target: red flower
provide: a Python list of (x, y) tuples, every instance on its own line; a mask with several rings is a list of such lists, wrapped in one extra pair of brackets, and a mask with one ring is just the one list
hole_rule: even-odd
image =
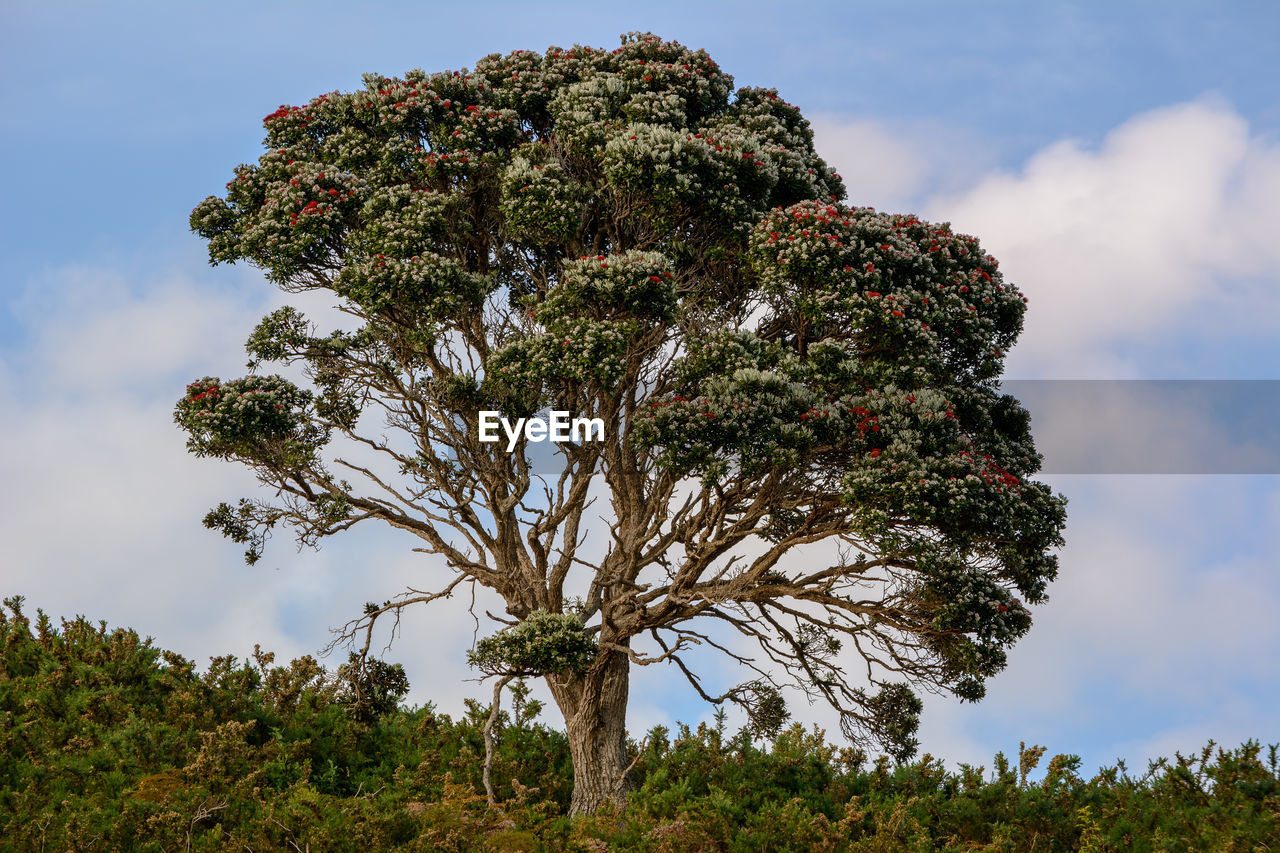
[(873, 458), (878, 458), (881, 454), (881, 449), (877, 448), (871, 450), (869, 455)]

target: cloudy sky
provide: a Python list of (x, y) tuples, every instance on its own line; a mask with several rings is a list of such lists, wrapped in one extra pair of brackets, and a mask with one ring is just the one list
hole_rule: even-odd
[[(360, 605), (445, 576), (409, 551), (405, 540), (372, 529), (300, 554), (280, 538), (256, 567), (243, 566), (238, 548), (199, 526), (207, 507), (254, 490), (245, 471), (187, 457), (170, 411), (190, 379), (243, 373), (243, 337), (281, 298), (251, 268), (210, 266), (186, 223), (190, 209), (260, 151), (261, 115), (325, 91), (358, 88), (362, 72), (459, 69), (488, 53), (577, 43), (614, 47), (620, 33), (644, 29), (707, 51), (741, 85), (775, 86), (813, 121), (820, 151), (841, 170), (854, 203), (927, 216), (978, 236), (1032, 301), (1025, 331), (1006, 372), (1016, 379), (1280, 380), (1280, 103), (1272, 83), (1280, 54), (1280, 6), (1269, 2), (898, 2), (700, 4), (651, 2), (619, 12), (591, 3), (332, 3), (84, 4), (7, 2), (0, 6), (0, 154), (5, 164), (0, 234), (0, 589), (56, 616), (83, 615), (130, 627), (198, 661), (261, 644), (283, 657), (316, 652)], [(1083, 756), (1085, 769), (1195, 749), (1207, 741), (1280, 740), (1280, 480), (1275, 475), (1057, 474), (1045, 477), (1071, 500), (1061, 573), (1032, 630), (979, 705), (927, 698), (921, 747), (954, 762), (986, 763), (1023, 740)], [(405, 663), (416, 700), (456, 713), (464, 697), (486, 695), (462, 662), (475, 628), (462, 600), (408, 614), (388, 658)], [(1121, 446), (1193, 461), (1216, 447), (1234, 414), (1173, 403), (1139, 425), (1111, 411), (1082, 420), (1036, 423), (1045, 443)], [(631, 710), (632, 730), (707, 716), (674, 671), (638, 671)], [(796, 717), (830, 726), (831, 715), (796, 700)], [(712, 683), (741, 680), (709, 664)]]

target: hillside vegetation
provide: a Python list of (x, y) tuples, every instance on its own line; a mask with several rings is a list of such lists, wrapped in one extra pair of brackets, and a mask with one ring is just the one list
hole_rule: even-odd
[(77, 618), (55, 626), (42, 612), (29, 619), (16, 596), (0, 607), (0, 850), (158, 851), (577, 850), (1103, 851), (1263, 851), (1280, 849), (1280, 766), (1276, 746), (1206, 747), (1198, 754), (1154, 761), (1144, 773), (1132, 776), (1121, 764), (1084, 779), (1076, 756), (1053, 756), (1042, 778), (1029, 779), (1043, 759), (1043, 747), (1020, 747), (1017, 756), (996, 755), (992, 769), (963, 766), (954, 774), (929, 755), (905, 766), (829, 745), (821, 733), (794, 727), (767, 743), (728, 733), (723, 724), (652, 730), (632, 743), (637, 787), (625, 810), (572, 820), (566, 816), (573, 779), (565, 735), (537, 722), (539, 705), (517, 687), (512, 713), (502, 715), (493, 773), (500, 805), (488, 806), (481, 780), (487, 707), (473, 702), (457, 720), (431, 707), (398, 707), (408, 686), (398, 665), (323, 667), (309, 656), (278, 666), (271, 654), (257, 649), (249, 660), (215, 657), (205, 670), (129, 630)]

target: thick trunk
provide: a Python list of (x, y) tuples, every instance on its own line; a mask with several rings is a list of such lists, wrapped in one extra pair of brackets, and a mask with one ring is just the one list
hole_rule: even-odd
[(574, 771), (574, 785), (570, 813), (576, 815), (595, 813), (607, 800), (622, 805), (630, 788), (626, 773), (629, 767), (625, 729), (630, 663), (625, 653), (616, 652), (609, 655), (599, 668), (582, 677), (548, 677), (553, 695), (565, 718)]

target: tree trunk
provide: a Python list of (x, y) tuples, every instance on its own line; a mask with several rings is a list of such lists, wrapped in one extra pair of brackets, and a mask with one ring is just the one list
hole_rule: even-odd
[(574, 784), (570, 815), (592, 814), (608, 801), (623, 805), (630, 787), (627, 772), (629, 765), (625, 728), (630, 664), (626, 654), (613, 651), (584, 676), (552, 676), (548, 678), (552, 693), (565, 719), (574, 770)]

